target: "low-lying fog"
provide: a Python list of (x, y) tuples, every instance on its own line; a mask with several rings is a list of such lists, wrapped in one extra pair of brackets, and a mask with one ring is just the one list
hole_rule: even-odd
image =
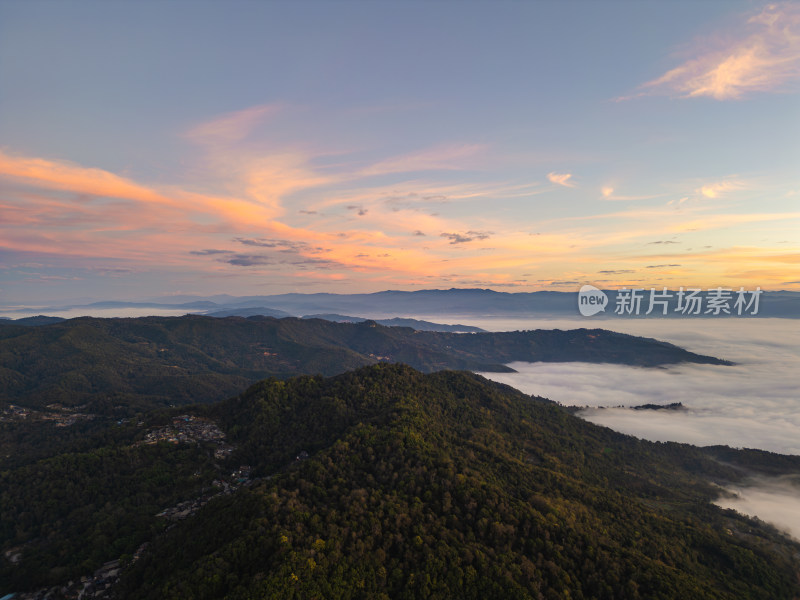
[[(692, 351), (735, 361), (735, 366), (698, 365), (686, 364), (655, 369), (591, 363), (511, 363), (518, 373), (482, 373), (488, 378), (511, 385), (527, 393), (543, 396), (564, 404), (588, 407), (580, 413), (586, 419), (645, 439), (678, 441), (701, 445), (725, 444), (736, 447), (750, 447), (791, 454), (800, 454), (800, 319), (741, 319), (601, 320), (540, 321), (513, 319), (467, 319), (462, 317), (452, 320), (494, 331), (515, 329), (597, 327), (669, 341)], [(678, 411), (619, 408), (648, 404), (666, 405), (680, 401), (687, 410)]]
[(770, 523), (794, 539), (800, 542), (800, 501), (798, 497), (800, 490), (797, 483), (785, 478), (758, 478), (750, 481), (745, 486), (728, 486), (727, 491), (735, 496), (725, 495), (716, 500), (715, 504), (723, 508), (732, 509), (740, 513), (758, 517), (762, 520)]

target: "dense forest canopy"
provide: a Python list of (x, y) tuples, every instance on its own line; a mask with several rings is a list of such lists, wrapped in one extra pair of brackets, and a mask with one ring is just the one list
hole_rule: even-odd
[[(122, 578), (113, 589), (123, 598), (796, 598), (800, 546), (770, 528), (712, 505), (722, 485), (756, 473), (798, 473), (800, 457), (641, 441), (583, 421), (557, 405), (468, 373), (447, 371), (424, 374), (404, 365), (378, 364), (328, 378), (316, 376), (264, 380), (226, 401), (152, 413), (105, 428), (87, 423), (80, 439), (64, 434), (56, 453), (7, 466), (0, 475), (2, 551), (18, 555), (16, 564), (0, 558), (2, 589), (34, 589), (80, 577), (108, 560), (122, 557)], [(154, 432), (189, 418), (218, 427), (232, 451), (220, 457), (214, 442), (142, 443)], [(215, 491), (188, 519), (170, 522), (156, 513)], [(246, 482), (229, 494), (218, 493), (221, 479), (235, 485), (247, 464)]]

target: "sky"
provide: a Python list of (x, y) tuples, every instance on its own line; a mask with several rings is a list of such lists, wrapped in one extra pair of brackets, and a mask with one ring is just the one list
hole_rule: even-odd
[(744, 1), (498, 2), (343, 1), (259, 2), (56, 2), (5, 0), (0, 12), (0, 305), (24, 305), (78, 298), (131, 299), (165, 295), (226, 293), (241, 295), (328, 291), (342, 293), (480, 286), (501, 291), (576, 290), (586, 282), (603, 288), (680, 286), (800, 289), (800, 4)]

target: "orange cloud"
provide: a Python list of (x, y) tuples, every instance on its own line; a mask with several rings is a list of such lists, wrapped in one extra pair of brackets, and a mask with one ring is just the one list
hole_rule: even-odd
[[(15, 156), (0, 152), (0, 179), (10, 183), (0, 202), (0, 244), (8, 248), (33, 252), (116, 258), (149, 268), (179, 269), (225, 276), (283, 280), (296, 278), (368, 285), (437, 284), (519, 286), (528, 275), (532, 282), (586, 280), (642, 249), (655, 235), (736, 226), (741, 233), (752, 221), (800, 219), (797, 213), (741, 215), (714, 214), (713, 202), (699, 202), (679, 213), (670, 206), (541, 221), (532, 216), (529, 223), (511, 222), (500, 213), (479, 211), (499, 199), (523, 198), (549, 189), (547, 185), (513, 182), (491, 182), (446, 184), (407, 178), (396, 183), (368, 186), (367, 175), (420, 169), (425, 165), (465, 165), (479, 154), (479, 147), (449, 146), (378, 163), (366, 172), (340, 165), (325, 171), (314, 167), (313, 156), (297, 150), (256, 155), (253, 149), (239, 146), (248, 126), (269, 113), (255, 111), (202, 133), (208, 142), (208, 181), (229, 195), (208, 194), (175, 185), (152, 185), (102, 170), (60, 161)], [(736, 189), (740, 182), (732, 178), (698, 188), (698, 196), (715, 197)], [(691, 263), (694, 271), (715, 276), (731, 266), (722, 258), (704, 263), (699, 257)], [(575, 187), (571, 173), (551, 173), (547, 178), (558, 186)], [(622, 199), (609, 184), (600, 190), (606, 200)], [(786, 258), (774, 262), (794, 266), (792, 250), (783, 248)], [(679, 275), (670, 271), (659, 270), (658, 277)], [(458, 238), (470, 238), (469, 242), (451, 244)], [(361, 207), (361, 216), (346, 206)]]
[(38, 187), (106, 197), (121, 198), (148, 203), (175, 205), (173, 200), (146, 187), (100, 169), (86, 168), (66, 162), (58, 162), (35, 158), (14, 157), (0, 151), (0, 176)]
[(242, 174), (245, 184), (245, 194), (258, 201), (261, 206), (267, 209), (274, 218), (285, 213), (282, 202), (288, 195), (299, 190), (310, 188), (333, 182), (336, 178), (319, 175), (307, 168), (305, 157), (294, 154), (285, 154), (281, 155), (271, 155), (263, 158), (250, 160)]
[[(273, 263), (257, 249), (244, 252), (232, 241), (234, 234), (269, 235), (299, 242), (293, 250), (300, 265), (306, 257), (309, 265), (326, 263), (326, 268), (352, 271), (438, 274), (428, 252), (421, 248), (403, 248), (408, 242), (408, 231), (401, 231), (399, 237), (392, 237), (380, 229), (342, 231), (340, 227), (330, 231), (296, 228), (275, 219), (282, 213), (281, 200), (294, 191), (329, 181), (305, 168), (302, 157), (288, 155), (264, 158), (239, 172), (249, 200), (233, 197), (218, 197), (191, 192), (175, 187), (156, 189), (99, 169), (87, 168), (68, 163), (0, 154), (0, 178), (25, 185), (11, 190), (2, 201), (4, 219), (0, 232), (0, 244), (21, 251), (82, 256), (103, 256), (162, 265), (205, 262), (207, 269), (219, 270), (223, 256), (232, 256), (230, 264), (259, 267), (266, 273)], [(405, 226), (436, 223), (416, 217), (403, 220)], [(220, 248), (208, 253), (196, 252), (204, 248)], [(384, 215), (383, 225), (390, 223), (390, 216)]]
[(556, 184), (566, 187), (575, 187), (574, 182), (571, 182), (572, 174), (568, 173), (564, 174), (560, 174), (552, 172), (547, 175), (549, 181)]
[(148, 256), (160, 263), (183, 262), (179, 257), (197, 248), (208, 247), (207, 237), (224, 232), (229, 236), (237, 232), (246, 232), (255, 227), (260, 231), (273, 230), (277, 209), (255, 200), (199, 194), (174, 187), (149, 187), (101, 169), (89, 168), (66, 162), (15, 156), (0, 152), (0, 179), (8, 182), (2, 203), (4, 219), (0, 228), (0, 244), (17, 250), (85, 256), (102, 256), (138, 259)]
[(768, 92), (785, 90), (787, 85), (800, 78), (800, 4), (794, 3), (769, 4), (758, 14), (747, 20), (742, 32), (730, 41), (719, 44), (707, 43), (718, 48), (703, 53), (642, 86), (646, 93), (675, 93), (684, 97), (706, 96), (719, 100), (739, 99), (751, 92)]
[[(235, 197), (221, 197), (190, 192), (173, 186), (165, 186), (160, 189), (149, 187), (100, 169), (84, 167), (61, 161), (11, 156), (0, 151), (0, 176), (39, 189), (47, 189), (91, 196), (95, 199), (118, 199), (148, 206), (139, 216), (143, 219), (155, 209), (161, 208), (176, 214), (205, 215), (217, 222), (224, 222), (247, 229), (256, 223), (261, 227), (269, 227), (272, 221), (282, 213), (280, 198), (296, 190), (317, 185), (328, 180), (316, 176), (299, 166), (300, 159), (291, 156), (270, 157), (250, 166), (245, 175), (245, 196), (252, 200)], [(107, 210), (107, 205), (96, 206), (96, 211)]]

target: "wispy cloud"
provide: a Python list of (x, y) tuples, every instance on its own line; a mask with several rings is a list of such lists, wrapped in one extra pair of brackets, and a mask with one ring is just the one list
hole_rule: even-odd
[(0, 151), (0, 176), (39, 189), (45, 189), (81, 195), (66, 202), (75, 210), (111, 213), (119, 207), (107, 205), (109, 199), (129, 201), (147, 206), (148, 213), (141, 212), (137, 221), (151, 217), (153, 210), (183, 211), (188, 210), (197, 213), (209, 213), (230, 222), (246, 223), (256, 219), (267, 221), (275, 215), (265, 207), (253, 202), (234, 197), (224, 197), (193, 193), (176, 187), (166, 186), (160, 189), (141, 184), (101, 169), (85, 167), (64, 161), (57, 161), (38, 158), (12, 156)]
[(485, 146), (480, 144), (464, 144), (439, 146), (422, 151), (380, 161), (361, 171), (361, 175), (365, 176), (438, 170), (460, 170), (473, 163), (476, 157), (485, 150)]
[(745, 189), (746, 185), (741, 181), (737, 180), (726, 180), (722, 181), (716, 182), (700, 187), (696, 192), (707, 198), (717, 198), (729, 192)]
[(335, 182), (335, 177), (319, 173), (309, 166), (310, 156), (297, 152), (273, 153), (264, 155), (230, 152), (223, 152), (216, 163), (220, 174), (234, 177), (231, 187), (240, 195), (254, 200), (274, 217), (284, 216), (285, 212), (285, 201), (291, 194), (312, 188)]
[[(192, 140), (201, 143), (206, 161), (188, 167), (206, 174), (201, 182), (163, 184), (64, 161), (0, 153), (0, 178), (5, 188), (0, 203), (0, 245), (10, 251), (79, 257), (87, 265), (98, 255), (125, 262), (127, 267), (169, 268), (217, 276), (272, 276), (284, 284), (296, 277), (314, 279), (306, 270), (325, 269), (324, 281), (354, 281), (366, 286), (490, 283), (499, 286), (567, 285), (603, 270), (613, 285), (642, 273), (646, 265), (683, 263), (695, 273), (700, 262), (713, 265), (717, 274), (730, 270), (725, 260), (704, 260), (705, 255), (626, 258), (654, 240), (671, 241), (679, 233), (735, 226), (742, 230), (755, 219), (787, 219), (788, 215), (721, 215), (718, 202), (702, 202), (704, 187), (721, 196), (734, 191), (738, 178), (694, 180), (681, 183), (697, 202), (678, 211), (664, 206), (612, 212), (596, 209), (560, 218), (540, 218), (532, 196), (553, 191), (555, 186), (577, 187), (572, 173), (550, 172), (550, 185), (519, 179), (490, 178), (482, 168), (483, 146), (448, 144), (382, 161), (365, 170), (350, 161), (332, 163), (310, 143), (306, 146), (279, 147), (262, 136), (276, 107), (257, 107), (196, 126)], [(739, 261), (757, 277), (766, 274), (772, 282), (794, 279), (781, 265), (795, 265), (788, 258), (759, 262)], [(508, 215), (523, 204), (534, 221), (515, 222)], [(622, 199), (609, 179), (601, 192), (604, 199)], [(464, 169), (456, 175), (429, 172), (436, 169)], [(661, 277), (672, 274), (652, 269), (648, 272)], [(756, 244), (744, 254), (758, 255)], [(708, 277), (708, 269), (689, 282)], [(520, 276), (536, 272), (537, 281)], [(787, 257), (795, 250), (784, 246)], [(224, 193), (197, 193), (205, 189)]]
[(705, 215), (701, 218), (689, 221), (683, 221), (671, 228), (675, 231), (681, 232), (692, 231), (697, 231), (727, 227), (735, 225), (774, 221), (795, 221), (800, 220), (800, 212), (783, 212), (781, 213), (750, 213), (728, 214), (709, 214)]
[(130, 180), (100, 169), (83, 167), (66, 161), (54, 161), (38, 158), (12, 156), (0, 151), (0, 175), (24, 183), (34, 185), (39, 188), (70, 191), (75, 193), (106, 197), (121, 198), (148, 203), (171, 205), (176, 205), (174, 200), (145, 186), (140, 185)]
[(239, 111), (232, 112), (194, 126), (183, 135), (187, 138), (197, 143), (210, 144), (228, 144), (242, 140), (258, 125), (268, 117), (277, 113), (281, 108), (277, 105), (262, 105), (250, 107)]
[(561, 174), (553, 172), (549, 172), (547, 176), (549, 181), (556, 184), (566, 187), (575, 187), (575, 183), (571, 179), (573, 174), (567, 173)]
[(613, 187), (605, 186), (601, 188), (602, 197), (606, 200), (613, 201), (636, 201), (653, 199), (662, 197), (666, 194), (627, 195), (622, 195), (615, 193), (616, 191)]
[(690, 197), (684, 196), (685, 197), (671, 199), (667, 203), (668, 206), (672, 206), (678, 209), (680, 209), (684, 204), (690, 200)]
[(446, 183), (415, 179), (408, 180), (403, 182), (379, 185), (366, 185), (357, 175), (349, 178), (348, 185), (325, 194), (324, 198), (314, 202), (310, 209), (319, 212), (334, 207), (340, 206), (345, 208), (356, 205), (367, 207), (376, 213), (384, 209), (381, 205), (395, 211), (410, 210), (429, 213), (435, 207), (468, 201), (481, 200), (494, 201), (500, 199), (526, 198), (547, 191), (534, 183), (518, 184), (501, 181), (476, 183), (472, 182)]
[(796, 88), (796, 83), (800, 76), (800, 4), (793, 1), (768, 5), (760, 12), (740, 24), (738, 31), (707, 38), (698, 43), (697, 55), (642, 86), (642, 94), (664, 94), (685, 97), (709, 97), (719, 100), (739, 99), (754, 92), (778, 92)]

